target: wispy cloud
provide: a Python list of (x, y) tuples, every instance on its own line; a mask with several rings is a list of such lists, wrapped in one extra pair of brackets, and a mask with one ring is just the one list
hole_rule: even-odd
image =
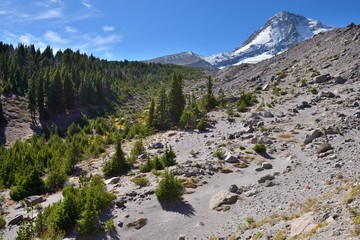
[(66, 32), (73, 33), (75, 33), (79, 31), (75, 28), (70, 26), (66, 26)]
[(0, 15), (5, 15), (9, 13), (9, 12), (2, 10), (0, 10)]
[(50, 31), (50, 30), (46, 32), (44, 36), (45, 36), (45, 39), (51, 42), (55, 43), (59, 43), (64, 44), (68, 43), (68, 40), (61, 38), (61, 36), (57, 33), (53, 31)]
[(20, 35), (20, 36), (18, 40), (20, 40), (18, 41), (27, 45), (28, 45), (35, 42), (36, 40), (36, 38), (32, 35), (28, 33), (27, 33)]
[(102, 30), (103, 28), (103, 31), (107, 32), (112, 31), (114, 31), (116, 29), (112, 26), (103, 26)]
[(122, 37), (120, 35), (116, 34), (113, 34), (108, 36), (102, 37), (99, 36), (94, 39), (94, 43), (97, 45), (103, 45), (110, 44), (118, 42), (120, 42)]
[(62, 13), (61, 9), (51, 9), (45, 12), (41, 13), (40, 13), (36, 15), (35, 15), (33, 19), (36, 20), (42, 20), (54, 18), (59, 18), (63, 16)]
[(92, 6), (89, 1), (85, 0), (82, 0), (81, 2), (83, 6), (84, 6), (89, 9), (93, 7)]

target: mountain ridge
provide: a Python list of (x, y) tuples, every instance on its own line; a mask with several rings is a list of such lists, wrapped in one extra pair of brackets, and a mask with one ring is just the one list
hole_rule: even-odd
[(323, 24), (319, 21), (308, 18), (301, 15), (292, 13), (285, 11), (281, 11), (273, 16), (259, 29), (249, 36), (245, 42), (240, 46), (229, 52), (223, 52), (208, 56), (201, 56), (198, 54), (191, 52), (192, 56), (182, 53), (174, 54), (156, 58), (145, 62), (167, 63), (195, 67), (209, 67), (211, 64), (210, 70), (215, 68), (220, 69), (229, 66), (244, 63), (256, 63), (262, 60), (270, 58), (286, 50), (302, 41), (310, 38), (319, 33), (333, 29), (334, 27)]

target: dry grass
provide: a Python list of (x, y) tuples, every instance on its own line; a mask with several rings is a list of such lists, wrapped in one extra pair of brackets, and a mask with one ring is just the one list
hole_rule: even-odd
[(193, 188), (193, 189), (197, 188), (197, 186), (195, 180), (192, 178), (189, 178), (185, 179), (185, 180), (182, 185), (186, 188)]
[(280, 133), (281, 134), (278, 134), (277, 138), (279, 139), (277, 140), (288, 142), (296, 142), (296, 140), (293, 133)]

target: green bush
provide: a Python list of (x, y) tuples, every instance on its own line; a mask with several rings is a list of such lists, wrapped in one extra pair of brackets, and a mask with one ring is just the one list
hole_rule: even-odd
[(0, 229), (4, 229), (6, 227), (6, 223), (5, 219), (1, 216), (0, 217)]
[(129, 170), (130, 167), (128, 163), (125, 158), (124, 153), (122, 150), (121, 145), (121, 141), (122, 140), (118, 139), (115, 148), (115, 153), (114, 155), (109, 162), (107, 162), (103, 168), (103, 171), (105, 175), (110, 177), (117, 176), (118, 176), (125, 173)]
[(155, 193), (159, 202), (173, 202), (177, 200), (180, 200), (184, 192), (182, 185), (181, 180), (175, 177), (173, 173), (167, 170), (164, 173), (162, 178), (158, 186), (155, 191)]
[(140, 177), (138, 176), (133, 178), (132, 177), (131, 182), (132, 182), (137, 185), (141, 187), (143, 187), (148, 186), (150, 182), (149, 182), (148, 178), (144, 177)]
[(204, 120), (202, 118), (197, 125), (197, 129), (200, 131), (206, 131), (206, 124)]
[(219, 149), (214, 153), (214, 157), (216, 157), (220, 160), (224, 159), (225, 157), (225, 152), (223, 150)]
[(260, 141), (256, 143), (253, 148), (254, 151), (259, 154), (267, 152), (266, 151), (266, 146)]
[(256, 95), (255, 95), (252, 93), (246, 93), (242, 92), (238, 101), (237, 102), (237, 109), (239, 112), (243, 112), (247, 111), (247, 107), (253, 106), (254, 104), (258, 102), (257, 99)]

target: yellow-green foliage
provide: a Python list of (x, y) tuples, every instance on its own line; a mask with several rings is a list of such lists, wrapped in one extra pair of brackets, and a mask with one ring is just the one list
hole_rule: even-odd
[(256, 240), (262, 237), (263, 236), (263, 232), (259, 232), (257, 233), (253, 236), (252, 240)]
[(286, 239), (285, 235), (285, 231), (283, 230), (280, 231), (275, 235), (274, 240), (285, 240)]
[(142, 177), (138, 176), (133, 178), (132, 177), (131, 182), (132, 182), (137, 185), (141, 187), (147, 186), (149, 185), (149, 181), (146, 177)]

